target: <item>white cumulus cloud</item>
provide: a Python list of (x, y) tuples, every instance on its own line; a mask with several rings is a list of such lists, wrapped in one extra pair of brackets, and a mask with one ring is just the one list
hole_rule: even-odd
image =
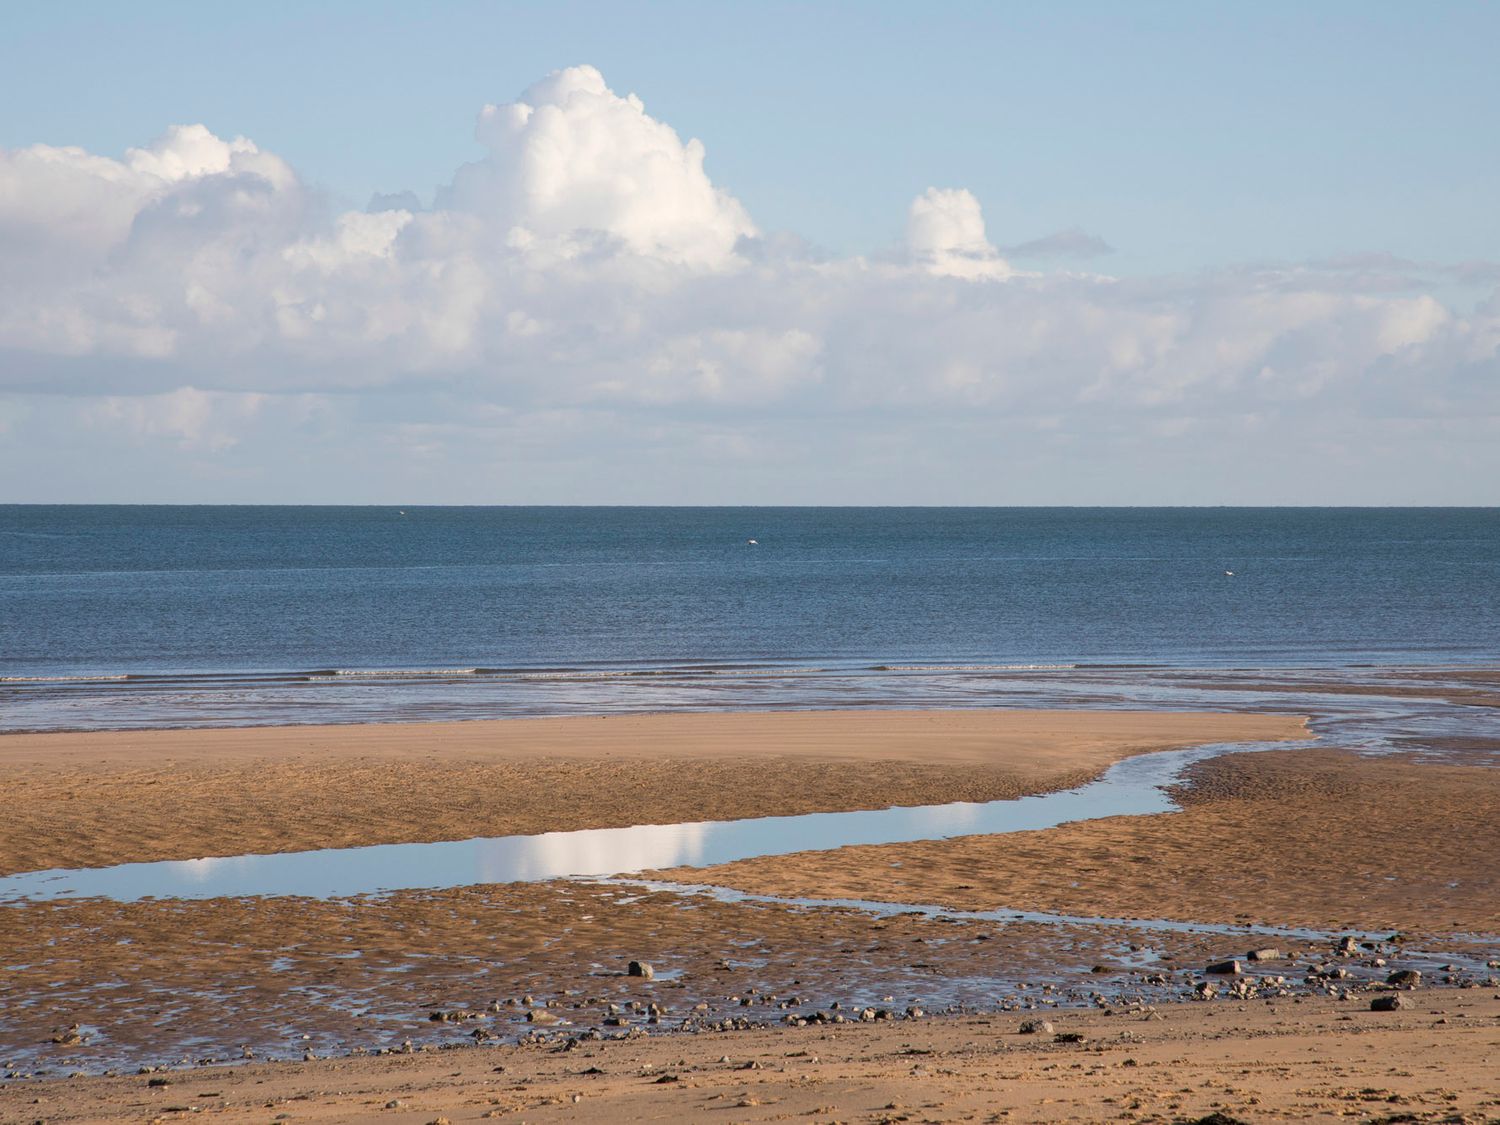
[(908, 250), (914, 259), (935, 274), (972, 279), (1009, 277), (1012, 271), (987, 238), (980, 204), (973, 194), (964, 189), (943, 189), (932, 187), (912, 202), (908, 218), (906, 240)]
[(451, 186), (440, 195), (440, 206), (484, 217), (503, 230), (512, 246), (529, 247), (538, 239), (561, 244), (566, 252), (579, 253), (592, 236), (616, 239), (635, 252), (696, 266), (715, 267), (727, 263), (739, 238), (756, 231), (741, 203), (711, 182), (704, 169), (704, 146), (696, 139), (683, 142), (671, 127), (649, 116), (636, 95), (621, 96), (609, 89), (599, 71), (589, 65), (560, 70), (529, 88), (514, 103), (484, 106), (475, 133), (489, 155), (459, 169)]
[[(975, 428), (1054, 449), (1125, 426), (1164, 442), (1217, 441), (1317, 418), (1355, 434), (1346, 445), (1378, 462), (1376, 446), (1356, 435), (1395, 420), (1457, 418), (1472, 426), (1500, 415), (1500, 295), (1464, 311), (1436, 294), (1459, 270), (1373, 255), (1155, 279), (1015, 271), (990, 239), (979, 198), (964, 188), (929, 188), (910, 203), (903, 243), (867, 257), (813, 256), (796, 237), (760, 232), (744, 206), (706, 174), (703, 145), (651, 116), (637, 96), (613, 92), (595, 68), (564, 69), (479, 114), (480, 160), (461, 166), (428, 208), (408, 191), (378, 197), (368, 212), (337, 212), (283, 160), (246, 138), (223, 139), (201, 125), (176, 126), (118, 158), (44, 144), (0, 152), (0, 413), (11, 449), (65, 449), (119, 434), (122, 450), (146, 444), (235, 461), (248, 480), (276, 460), (336, 479), (355, 448), (391, 451), (381, 463), (430, 465), (436, 483), (487, 448), (565, 466), (643, 464), (643, 449), (800, 480), (840, 458), (953, 457), (968, 447), (952, 435)], [(1060, 253), (1100, 252), (1104, 240), (1074, 230), (1042, 241)], [(1490, 277), (1477, 263), (1462, 264), (1465, 278)], [(816, 440), (791, 439), (798, 426), (812, 426)]]

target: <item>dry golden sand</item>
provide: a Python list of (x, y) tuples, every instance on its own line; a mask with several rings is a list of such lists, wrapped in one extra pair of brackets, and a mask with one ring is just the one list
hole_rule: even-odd
[(1055, 1015), (1056, 1030), (1083, 1035), (1081, 1044), (1015, 1034), (1021, 1018), (1013, 1015), (819, 1029), (771, 1030), (591, 1044), (566, 1052), (518, 1047), (172, 1073), (170, 1085), (151, 1089), (145, 1076), (0, 1085), (0, 1120), (50, 1123), (173, 1121), (201, 1116), (224, 1122), (461, 1122), (491, 1119), (528, 1123), (646, 1121), (923, 1123), (1029, 1121), (1192, 1122), (1216, 1112), (1238, 1121), (1476, 1122), (1500, 1119), (1500, 999), (1490, 990), (1420, 993), (1409, 1010), (1384, 1014), (1326, 999), (1246, 1005), (1210, 1004), (1163, 1006), (1155, 1015), (1074, 1011)]
[(1500, 771), (1492, 767), (1419, 764), (1402, 758), (1368, 759), (1335, 750), (1309, 749), (1230, 755), (1194, 766), (1180, 812), (1147, 817), (1120, 817), (1070, 824), (1044, 831), (865, 847), (751, 860), (707, 869), (683, 869), (674, 877), (768, 894), (918, 901), (968, 909), (1014, 908), (1113, 917), (1150, 917), (1225, 923), (1252, 921), (1321, 928), (1500, 931)]
[(5, 785), (5, 816), (0, 819), (0, 874), (56, 867), (490, 836), (1012, 797), (1076, 784), (1126, 755), (1206, 741), (1306, 738), (1303, 722), (1296, 717), (1250, 714), (995, 711), (685, 714), (413, 724), (0, 736), (0, 773)]

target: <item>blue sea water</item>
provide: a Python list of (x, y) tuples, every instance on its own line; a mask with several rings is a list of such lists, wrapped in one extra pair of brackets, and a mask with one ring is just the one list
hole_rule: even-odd
[(716, 706), (751, 699), (792, 706), (827, 701), (830, 676), (897, 677), (940, 667), (1143, 664), (1171, 668), (1263, 668), (1492, 663), (1500, 653), (1500, 509), (499, 508), (0, 506), (0, 729), (489, 715), (669, 705), (706, 698), (693, 683), (712, 677)]

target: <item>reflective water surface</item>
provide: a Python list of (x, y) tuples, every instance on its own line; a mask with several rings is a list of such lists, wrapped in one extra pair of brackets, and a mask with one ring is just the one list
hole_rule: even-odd
[[(706, 866), (750, 858), (840, 847), (1031, 830), (1097, 817), (1159, 813), (1175, 807), (1165, 788), (1192, 762), (1230, 752), (1287, 747), (1288, 743), (1228, 743), (1140, 756), (1117, 763), (1095, 782), (1068, 791), (1001, 801), (617, 828), (465, 840), (128, 864), (100, 869), (43, 871), (0, 877), (0, 902), (97, 896), (126, 901), (147, 897), (202, 898), (296, 894), (323, 898), (569, 877), (612, 876), (679, 866)], [(1320, 743), (1373, 754), (1419, 747), (1439, 757), (1446, 739), (1500, 747), (1500, 710), (1457, 672), (1448, 684), (1426, 669), (1405, 676), (1395, 671), (1280, 673), (1274, 678), (1237, 672), (1181, 673), (1094, 670), (1038, 679), (1011, 680), (1006, 702), (1013, 706), (1251, 710), (1307, 714)], [(960, 704), (995, 703), (963, 693), (972, 671), (952, 682), (930, 677), (925, 684), (949, 687)], [(929, 689), (920, 701), (932, 707), (945, 697)]]
[(126, 901), (149, 897), (200, 898), (263, 895), (343, 897), (391, 891), (609, 875), (680, 866), (705, 866), (754, 857), (863, 844), (887, 843), (1045, 828), (1075, 819), (1165, 811), (1173, 806), (1163, 788), (1186, 763), (1233, 749), (1254, 749), (1258, 744), (1225, 744), (1144, 756), (1120, 762), (1100, 780), (1073, 790), (1012, 800), (709, 822), (650, 825), (468, 840), (128, 864), (98, 869), (45, 871), (0, 878), (0, 900), (101, 896)]

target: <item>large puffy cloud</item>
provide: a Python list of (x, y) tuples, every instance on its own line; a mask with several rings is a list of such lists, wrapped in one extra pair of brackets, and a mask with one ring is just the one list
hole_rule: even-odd
[(284, 192), (295, 187), (296, 178), (284, 162), (242, 137), (226, 142), (201, 125), (174, 126), (147, 147), (129, 149), (121, 161), (95, 155), (78, 148), (40, 145), (13, 151), (0, 150), (0, 239), (8, 252), (0, 261), (10, 263), (6, 274), (12, 277), (23, 267), (52, 273), (75, 272), (103, 264), (126, 243), (138, 221), (149, 231), (151, 213), (175, 196), (178, 213), (193, 209), (191, 184), (213, 177), (224, 192), (263, 183), (267, 189)]
[(594, 67), (580, 66), (558, 71), (527, 89), (515, 103), (485, 106), (480, 114), (476, 134), (489, 156), (459, 169), (452, 185), (439, 195), (440, 206), (488, 218), (499, 226), (512, 246), (529, 247), (538, 239), (550, 242), (566, 253), (581, 253), (580, 241), (599, 236), (618, 241), (637, 253), (693, 265), (718, 266), (728, 262), (738, 239), (755, 231), (739, 201), (711, 183), (704, 169), (704, 146), (696, 139), (683, 143), (671, 127), (649, 116), (639, 98), (614, 94)]
[[(703, 147), (650, 116), (638, 98), (614, 94), (595, 69), (576, 66), (479, 115), (480, 160), (462, 167), (426, 209), (410, 192), (379, 197), (368, 212), (336, 213), (282, 161), (243, 137), (225, 141), (201, 126), (179, 126), (119, 159), (44, 145), (0, 153), (0, 389), (15, 396), (0, 417), (16, 433), (25, 415), (61, 428), (63, 415), (34, 396), (69, 396), (79, 430), (201, 457), (249, 455), (237, 436), (280, 427), (286, 443), (338, 419), (377, 427), (392, 450), (418, 460), (474, 431), (536, 453), (537, 441), (585, 450), (629, 416), (636, 435), (686, 456), (745, 457), (812, 418), (825, 438), (837, 427), (892, 434), (923, 423), (1071, 434), (1125, 424), (1166, 437), (1233, 424), (1259, 428), (1313, 410), (1322, 418), (1493, 417), (1496, 411), (1500, 297), (1462, 312), (1426, 291), (1456, 278), (1454, 271), (1377, 256), (1179, 277), (1122, 279), (1086, 273), (1018, 273), (992, 244), (978, 199), (963, 188), (928, 188), (911, 203), (903, 244), (870, 258), (817, 256), (791, 236), (760, 234), (742, 205), (706, 175)], [(1469, 262), (1464, 277), (1491, 276)]]

